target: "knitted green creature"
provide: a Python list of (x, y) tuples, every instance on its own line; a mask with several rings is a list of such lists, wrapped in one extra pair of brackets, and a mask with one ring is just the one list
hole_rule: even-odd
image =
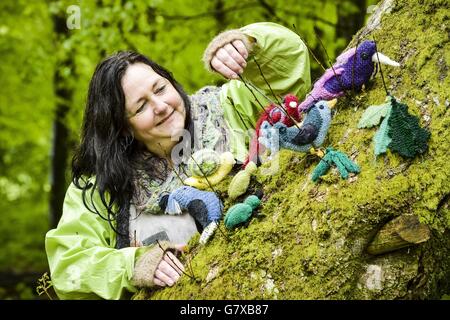
[(261, 201), (259, 197), (255, 195), (251, 195), (245, 199), (244, 203), (239, 203), (232, 206), (227, 212), (224, 221), (225, 225), (228, 229), (232, 229), (248, 221), (252, 215), (253, 211), (260, 205)]
[(420, 126), (418, 118), (408, 112), (408, 105), (399, 102), (392, 96), (388, 95), (384, 104), (369, 106), (363, 114), (357, 128), (369, 128), (378, 125), (383, 117), (384, 118), (373, 139), (375, 147), (374, 150), (375, 156), (385, 153), (388, 148), (396, 152), (405, 157), (413, 158), (418, 154), (425, 153), (428, 147), (427, 142), (430, 136), (430, 132)]
[(239, 171), (233, 178), (228, 188), (228, 192), (229, 198), (233, 200), (246, 192), (250, 183), (251, 175), (255, 173), (258, 168), (254, 162), (250, 161), (247, 165), (244, 170)]
[(343, 179), (347, 179), (349, 172), (355, 173), (359, 173), (361, 168), (353, 162), (343, 153), (330, 147), (326, 148), (326, 153), (314, 170), (311, 177), (312, 181), (317, 182), (318, 178), (326, 174), (326, 173), (334, 163)]

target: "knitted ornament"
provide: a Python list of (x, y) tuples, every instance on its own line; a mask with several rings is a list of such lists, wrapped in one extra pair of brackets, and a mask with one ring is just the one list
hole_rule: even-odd
[(159, 203), (161, 208), (168, 214), (181, 214), (185, 209), (194, 218), (197, 224), (201, 226), (203, 243), (207, 241), (212, 234), (211, 228), (213, 232), (216, 229), (209, 224), (218, 222), (222, 214), (223, 206), (220, 200), (214, 192), (202, 191), (189, 186), (183, 186), (176, 189), (169, 194), (161, 197)]
[(427, 141), (430, 136), (430, 132), (420, 127), (418, 118), (408, 113), (408, 108), (406, 104), (399, 103), (394, 99), (392, 99), (392, 110), (388, 122), (388, 134), (392, 140), (389, 144), (389, 148), (394, 151), (405, 157), (412, 158), (416, 156), (417, 154), (426, 152), (428, 146)]
[(413, 158), (419, 153), (423, 153), (428, 149), (427, 141), (431, 134), (425, 129), (421, 128), (417, 117), (408, 113), (408, 109), (407, 105), (400, 103), (392, 96), (387, 96), (385, 103), (381, 105), (369, 106), (363, 114), (357, 128), (368, 128), (378, 124), (383, 116), (384, 118), (374, 137), (374, 150), (375, 156), (386, 153), (387, 147), (405, 157)]
[[(260, 129), (262, 124), (267, 121), (268, 123), (272, 125), (278, 122), (282, 123), (289, 127), (294, 124), (291, 118), (298, 122), (302, 120), (302, 114), (298, 112), (298, 99), (294, 94), (289, 94), (284, 97), (283, 102), (283, 111), (280, 106), (274, 104), (270, 104), (261, 115), (257, 122), (256, 121), (255, 133), (250, 142), (249, 149), (249, 154), (243, 164), (244, 169), (247, 164), (251, 161), (258, 164), (258, 155), (263, 153), (264, 149), (264, 146), (259, 144), (258, 138), (260, 137)], [(285, 115), (287, 113), (289, 117)]]
[[(211, 154), (212, 150), (207, 151), (199, 150), (203, 153), (198, 152), (193, 155), (198, 156), (198, 160), (194, 158), (194, 160), (189, 163), (190, 170), (193, 175), (184, 181), (185, 184), (199, 189), (204, 190), (208, 189), (217, 184), (225, 178), (232, 169), (233, 165), (235, 164), (235, 160), (233, 154), (229, 152), (222, 153), (218, 158), (218, 164), (216, 158)], [(209, 171), (213, 171), (208, 175), (205, 171), (203, 176), (202, 172), (203, 168), (205, 168)], [(216, 164), (211, 164), (214, 160), (215, 158)], [(205, 164), (198, 161), (205, 160)], [(196, 166), (198, 170), (194, 169)], [(216, 168), (215, 171), (211, 169)]]
[(249, 162), (244, 170), (239, 171), (233, 178), (228, 188), (228, 194), (230, 199), (235, 199), (246, 192), (250, 183), (251, 175), (255, 173), (257, 169), (257, 165), (253, 162)]
[(366, 40), (360, 44), (357, 48), (352, 48), (346, 51), (339, 56), (332, 68), (327, 69), (323, 75), (314, 85), (312, 91), (308, 94), (306, 99), (299, 105), (299, 113), (309, 109), (309, 107), (319, 100), (330, 100), (342, 96), (344, 92), (351, 89), (360, 90), (363, 84), (367, 83), (374, 72), (375, 63), (382, 63), (394, 66), (399, 66), (399, 64), (379, 52), (376, 52), (376, 46), (375, 42)]
[(253, 211), (260, 205), (261, 201), (256, 195), (251, 195), (245, 199), (244, 203), (239, 203), (232, 206), (227, 212), (224, 221), (225, 225), (228, 229), (232, 229), (248, 221), (252, 215)]
[[(330, 108), (334, 105), (335, 101), (330, 102), (324, 101), (319, 101), (308, 112), (300, 128), (293, 126), (288, 128), (283, 123), (277, 123), (272, 127), (268, 122), (264, 122), (261, 127), (261, 136), (259, 141), (274, 153), (278, 151), (278, 147), (300, 152), (307, 152), (313, 147), (318, 147), (322, 145), (324, 141), (330, 125), (331, 119), (331, 112)], [(277, 138), (277, 132), (278, 134), (278, 141)]]
[(313, 171), (311, 179), (315, 182), (317, 181), (319, 177), (325, 175), (332, 165), (335, 164), (340, 174), (343, 179), (347, 179), (349, 172), (355, 173), (359, 173), (361, 168), (353, 162), (343, 153), (330, 147), (327, 147), (325, 155)]
[(213, 150), (209, 149), (203, 149), (194, 153), (188, 162), (188, 168), (191, 175), (192, 176), (201, 178), (205, 176), (209, 176), (213, 174), (218, 168), (220, 164), (220, 157), (218, 153)]

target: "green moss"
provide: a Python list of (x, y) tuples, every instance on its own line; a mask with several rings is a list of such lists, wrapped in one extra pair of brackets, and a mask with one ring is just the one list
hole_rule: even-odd
[[(198, 238), (191, 240), (191, 252), (187, 254), (198, 282), (184, 276), (177, 286), (153, 292), (144, 296), (151, 299), (349, 299), (438, 298), (450, 291), (450, 239), (448, 230), (450, 226), (449, 196), (450, 192), (450, 162), (447, 155), (450, 145), (449, 77), (446, 73), (449, 65), (447, 28), (443, 24), (448, 18), (448, 10), (443, 1), (397, 1), (391, 13), (383, 16), (381, 29), (372, 32), (378, 42), (380, 51), (401, 63), (401, 68), (383, 67), (383, 72), (390, 92), (400, 101), (407, 104), (410, 112), (420, 118), (420, 124), (430, 130), (429, 151), (411, 161), (389, 151), (386, 155), (375, 158), (372, 139), (376, 129), (357, 129), (357, 124), (366, 106), (382, 103), (386, 96), (379, 74), (363, 92), (339, 99), (337, 114), (333, 120), (325, 146), (332, 146), (349, 155), (362, 168), (359, 175), (342, 180), (335, 169), (329, 171), (318, 184), (311, 182), (309, 177), (318, 161), (310, 156), (285, 150), (279, 152), (279, 170), (271, 175), (261, 174), (275, 162), (267, 163), (260, 168), (249, 189), (262, 187), (265, 195), (258, 215), (247, 226), (228, 232), (221, 223), (223, 234), (217, 231), (210, 243), (202, 247), (196, 244)], [(364, 250), (381, 226), (400, 214), (417, 214), (422, 222), (430, 226), (433, 236), (428, 242), (379, 256), (370, 256)], [(227, 179), (216, 188), (226, 200), (226, 190), (231, 178)], [(225, 209), (235, 203), (225, 200)]]

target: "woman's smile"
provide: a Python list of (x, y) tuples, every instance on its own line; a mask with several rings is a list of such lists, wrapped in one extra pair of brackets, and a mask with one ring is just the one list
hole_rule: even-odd
[(173, 109), (170, 114), (163, 119), (159, 122), (158, 122), (156, 126), (159, 126), (167, 122), (168, 120), (170, 123), (171, 118), (172, 120), (172, 116), (175, 112), (175, 109)]

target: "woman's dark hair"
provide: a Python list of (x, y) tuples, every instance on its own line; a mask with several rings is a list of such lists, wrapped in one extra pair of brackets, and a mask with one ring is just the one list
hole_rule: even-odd
[[(72, 161), (72, 182), (79, 188), (83, 190), (82, 194), (83, 202), (86, 208), (108, 221), (114, 231), (118, 234), (117, 247), (126, 247), (130, 245), (129, 232), (129, 210), (130, 202), (135, 191), (133, 179), (138, 163), (139, 155), (143, 150), (143, 144), (135, 140), (126, 119), (125, 104), (125, 97), (121, 83), (122, 79), (129, 65), (140, 62), (150, 66), (156, 73), (170, 81), (183, 99), (186, 110), (186, 119), (185, 128), (193, 135), (193, 127), (191, 119), (190, 104), (188, 97), (180, 85), (173, 77), (171, 73), (145, 56), (138, 53), (129, 52), (119, 52), (107, 58), (98, 65), (90, 82), (81, 133), (81, 141)], [(102, 215), (93, 200), (96, 189), (99, 193), (100, 199), (106, 209), (107, 215)], [(147, 168), (147, 172), (152, 176), (152, 168)], [(96, 177), (91, 182), (87, 181), (92, 177)], [(113, 221), (117, 222), (115, 228)]]

